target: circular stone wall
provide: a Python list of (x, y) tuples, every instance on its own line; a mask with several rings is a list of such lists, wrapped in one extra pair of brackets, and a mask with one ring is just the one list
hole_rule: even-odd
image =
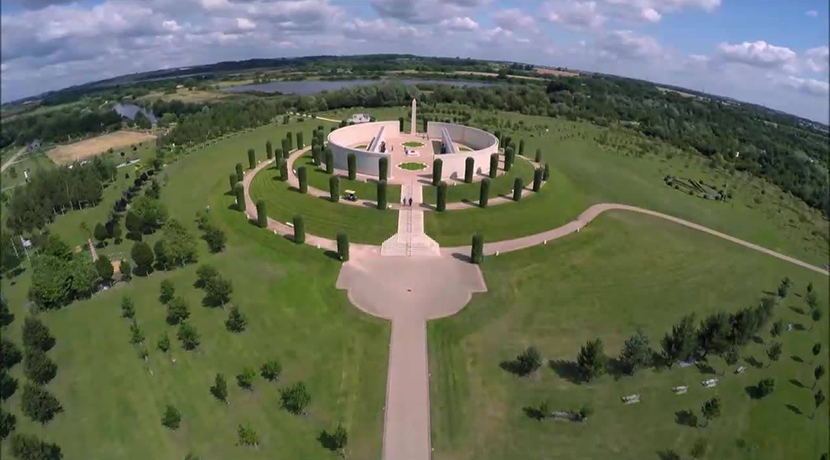
[(435, 154), (435, 159), (442, 159), (442, 178), (460, 179), (464, 177), (466, 165), (466, 158), (471, 157), (474, 161), (474, 173), (488, 175), (490, 167), (490, 155), (498, 152), (499, 140), (494, 135), (483, 130), (462, 125), (437, 122), (427, 122), (427, 134), (430, 139), (441, 140), (443, 131), (445, 128), (454, 143), (466, 146), (473, 150), (454, 153)]
[[(379, 176), (379, 159), (383, 157), (389, 158), (389, 176), (392, 176), (393, 167), (390, 153), (376, 153), (367, 151), (372, 140), (383, 130), (382, 138), (395, 138), (400, 136), (399, 121), (392, 121), (361, 123), (340, 128), (333, 131), (328, 135), (328, 142), (333, 154), (335, 168), (343, 170), (348, 169), (348, 153), (354, 153), (356, 158), (356, 168), (358, 173), (375, 176)], [(367, 145), (366, 149), (359, 149), (352, 147), (363, 144)]]

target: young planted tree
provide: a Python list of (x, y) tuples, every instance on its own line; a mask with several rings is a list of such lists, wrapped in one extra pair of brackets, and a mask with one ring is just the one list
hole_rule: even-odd
[(19, 348), (5, 336), (0, 336), (0, 369), (7, 370), (11, 368), (22, 360), (22, 354)]
[(165, 353), (169, 352), (170, 348), (170, 340), (168, 335), (165, 331), (160, 337), (157, 343), (157, 348), (164, 353)]
[(541, 163), (542, 157), (542, 152), (540, 148), (537, 148), (535, 152), (535, 155), (534, 160), (537, 164)]
[(258, 447), (260, 442), (260, 439), (256, 431), (248, 425), (242, 425), (240, 424), (238, 428), (238, 445)]
[(436, 158), (433, 162), (432, 181), (432, 186), (438, 186), (438, 184), (441, 180), (442, 176), (443, 162), (440, 158)]
[(56, 376), (57, 370), (57, 366), (48, 356), (45, 352), (37, 348), (28, 348), (25, 353), (23, 364), (24, 374), (28, 379), (39, 384), (47, 384)]
[[(815, 357), (819, 356), (821, 352), (821, 343), (817, 342), (813, 346), (811, 350), (812, 351), (813, 359), (815, 359)], [(812, 361), (811, 359), (811, 363), (812, 365)]]
[(299, 131), (296, 134), (297, 145), (297, 149), (303, 149), (304, 145), (303, 132)]
[(489, 196), (490, 182), (489, 178), (485, 178), (481, 180), (480, 189), (480, 193), (479, 206), (482, 208), (486, 208), (488, 204)]
[(294, 237), (294, 242), (298, 244), (303, 244), (305, 241), (305, 235), (304, 220), (301, 215), (296, 215), (293, 217)]
[(29, 383), (25, 383), (21, 400), (21, 408), (23, 413), (31, 419), (44, 425), (51, 420), (58, 414), (63, 412), (63, 407), (57, 399), (42, 386)]
[(39, 349), (43, 351), (49, 351), (55, 345), (56, 341), (45, 324), (38, 317), (29, 316), (24, 319), (24, 323), (22, 329), (22, 340), (25, 349)]
[(298, 382), (293, 385), (282, 390), (281, 391), (281, 406), (290, 413), (297, 415), (304, 414), (306, 408), (310, 402), (311, 398), (303, 382)]
[(335, 203), (339, 201), (340, 197), (340, 181), (339, 176), (334, 176), (334, 175), (329, 178), (330, 201)]
[(167, 306), (167, 316), (166, 320), (169, 325), (176, 325), (182, 323), (189, 318), (189, 307), (187, 301), (182, 296), (178, 296), (170, 300)]
[(542, 184), (544, 171), (540, 168), (534, 169), (534, 176), (532, 190), (537, 193), (540, 191)]
[(513, 163), (515, 158), (515, 153), (511, 145), (505, 148), (504, 169), (505, 172), (509, 172), (512, 168)]
[(8, 371), (4, 369), (0, 369), (0, 400), (4, 401), (10, 398), (16, 391), (18, 387), (18, 383), (16, 379), (9, 374)]
[(386, 210), (388, 205), (387, 198), (387, 183), (385, 180), (381, 180), (376, 183), (377, 205), (377, 209), (382, 210)]
[(783, 320), (778, 319), (780, 320), (774, 322), (770, 330), (770, 334), (774, 337), (778, 337), (783, 333), (784, 329)]
[(810, 418), (813, 419), (815, 415), (815, 413), (819, 408), (825, 400), (825, 397), (822, 390), (820, 388), (814, 395), (814, 410)]
[(465, 161), (465, 170), (464, 183), (472, 183), (474, 173), (475, 161), (472, 157), (468, 157)]
[(767, 366), (768, 369), (771, 366), (773, 362), (777, 362), (780, 357), (782, 353), (782, 346), (780, 342), (773, 342), (770, 346), (766, 351), (766, 353), (770, 361)]
[(290, 154), (291, 149), (287, 138), (283, 138), (281, 142), (281, 149), (283, 153), (283, 158), (287, 158)]
[(246, 329), (247, 321), (246, 315), (242, 314), (238, 306), (235, 305), (230, 308), (229, 315), (225, 323), (227, 330), (231, 332), (238, 333), (242, 332)]
[(513, 201), (520, 201), (521, 199), (524, 186), (523, 181), (521, 177), (517, 177), (514, 179), (513, 194)]
[(185, 322), (182, 322), (179, 327), (177, 334), (178, 339), (180, 340), (184, 349), (189, 351), (197, 348), (200, 344), (200, 337), (195, 327)]
[(237, 183), (235, 192), (236, 198), (236, 206), (237, 210), (241, 212), (245, 212), (246, 208), (246, 204), (243, 185), (241, 183)]
[(533, 373), (541, 367), (541, 361), (542, 363), (541, 355), (536, 347), (530, 346), (518, 356), (515, 361), (515, 367), (518, 374), (523, 376), (527, 376)]
[(142, 344), (145, 339), (145, 335), (143, 331), (135, 320), (133, 319), (130, 324), (130, 335), (131, 333), (130, 343), (135, 345)]
[(649, 366), (651, 363), (653, 351), (650, 347), (650, 343), (648, 338), (643, 331), (638, 329), (637, 332), (626, 340), (620, 355), (619, 360), (626, 369), (626, 372), (631, 375), (634, 375), (637, 369)]
[(246, 366), (241, 373), (236, 376), (237, 382), (239, 387), (245, 389), (251, 390), (254, 378), (255, 378), (256, 374), (253, 368)]
[(471, 250), (471, 259), (472, 263), (477, 264), (482, 264), (484, 257), (483, 249), (484, 241), (483, 236), (479, 233), (475, 233), (472, 237)]
[(237, 163), (235, 167), (235, 172), (237, 177), (239, 181), (243, 180), (244, 176), (244, 174), (243, 167), (241, 163)]
[(162, 304), (166, 304), (174, 298), (175, 294), (175, 289), (174, 285), (170, 279), (166, 279), (161, 282), (160, 287), (160, 291), (159, 300)]
[(164, 413), (161, 420), (162, 425), (172, 430), (176, 430), (180, 426), (181, 418), (181, 414), (179, 410), (175, 407), (168, 404), (165, 409)]
[(379, 159), (379, 181), (388, 181), (389, 162), (388, 158), (384, 156)]
[(235, 173), (230, 173), (229, 176), (229, 181), (230, 189), (231, 193), (233, 193), (235, 189), (235, 187), (238, 181), (237, 176)]
[(104, 225), (100, 223), (97, 223), (94, 229), (93, 235), (100, 245), (103, 245), (109, 237), (109, 233)]
[(721, 415), (721, 403), (719, 397), (714, 397), (704, 403), (701, 409), (701, 413), (706, 421), (705, 428), (713, 420)]
[(275, 360), (270, 360), (262, 365), (260, 371), (261, 376), (267, 380), (272, 382), (278, 380), (281, 374), (282, 370), (281, 364)]
[(269, 160), (273, 158), (273, 152), (272, 143), (269, 139), (268, 141), (267, 139), (265, 149), (266, 147), (266, 155), (268, 160)]
[(337, 235), (337, 247), (338, 257), (341, 261), (346, 262), (349, 260), (349, 242), (347, 234), (344, 232), (339, 232)]
[(33, 435), (18, 433), (10, 437), (11, 455), (22, 460), (59, 460), (63, 458), (62, 450), (57, 444), (44, 442)]
[(256, 204), (257, 214), (257, 223), (259, 227), (263, 228), (267, 228), (267, 219), (268, 217), (266, 209), (266, 205), (264, 200), (258, 200)]
[(286, 133), (286, 141), (287, 151), (289, 151), (289, 152), (294, 150), (293, 143), (293, 133), (289, 131), (289, 132)]
[(695, 350), (697, 344), (696, 337), (696, 332), (694, 322), (694, 315), (692, 314), (683, 317), (680, 323), (672, 327), (672, 331), (666, 334), (661, 342), (663, 353), (663, 357), (670, 369), (675, 362), (687, 360)]
[(223, 402), (228, 403), (227, 399), (228, 395), (227, 383), (223, 374), (217, 372), (214, 385), (210, 387), (211, 394), (219, 400)]
[(489, 176), (491, 178), (496, 178), (498, 173), (499, 155), (496, 153), (490, 155)]
[(255, 169), (256, 165), (256, 157), (254, 149), (250, 148), (247, 153), (249, 164), (249, 169)]
[(404, 117), (399, 117), (398, 122), (399, 120), (399, 130), (402, 134), (404, 131), (404, 121), (405, 121)]
[(131, 280), (132, 268), (130, 264), (126, 259), (122, 259), (120, 263), (120, 269), (122, 280), (127, 281)]
[(588, 382), (604, 374), (607, 358), (604, 353), (604, 346), (600, 338), (589, 341), (582, 347), (577, 357), (577, 365), (583, 379)]
[(550, 167), (548, 163), (545, 163), (544, 168), (543, 180), (546, 181), (548, 181), (550, 176)]
[(134, 318), (135, 314), (135, 309), (133, 300), (128, 296), (122, 297), (121, 305), (122, 317), (130, 319)]
[(279, 148), (275, 148), (274, 153), (275, 160), (287, 159), (288, 156), (285, 149), (281, 148), (277, 147)]
[(111, 260), (107, 256), (102, 254), (94, 263), (96, 271), (101, 279), (105, 284), (109, 285), (113, 282), (114, 271)]
[(767, 378), (760, 381), (755, 388), (756, 395), (759, 399), (767, 396), (773, 392), (775, 387), (775, 380), (771, 378)]
[(356, 155), (350, 152), (347, 156), (348, 178), (353, 181), (356, 177)]
[(15, 430), (16, 426), (16, 417), (12, 414), (4, 410), (0, 406), (0, 440), (4, 440)]
[(443, 181), (439, 181), (437, 189), (437, 211), (442, 212), (446, 210), (446, 206), (447, 184)]
[(330, 175), (334, 173), (334, 159), (333, 152), (329, 149), (328, 148), (325, 152), (326, 173)]
[(280, 159), (278, 169), (279, 167), (279, 177), (280, 181), (286, 182), (288, 179), (288, 166), (286, 161), (282, 159)]
[(816, 323), (817, 323), (822, 319), (823, 313), (821, 309), (819, 308), (814, 308), (811, 313), (811, 318), (813, 322), (810, 329), (812, 331)]
[(524, 155), (525, 146), (525, 142), (524, 139), (521, 139), (519, 143), (519, 147), (518, 154), (522, 156)]
[(812, 388), (816, 388), (815, 387), (818, 382), (823, 376), (825, 374), (825, 370), (823, 366), (822, 365), (818, 365), (814, 370), (814, 382)]

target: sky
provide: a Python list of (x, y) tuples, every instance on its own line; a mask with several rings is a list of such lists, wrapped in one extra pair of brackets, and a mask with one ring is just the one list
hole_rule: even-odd
[(73, 1), (59, 0), (3, 0), (0, 4), (0, 99), (5, 102), (73, 85), (136, 72), (236, 60), (327, 54), (332, 55), (366, 54), (378, 52), (504, 60), (616, 74), (694, 89), (763, 105), (825, 123), (830, 116), (830, 80), (828, 68), (828, 0), (548, 0), (118, 0)]

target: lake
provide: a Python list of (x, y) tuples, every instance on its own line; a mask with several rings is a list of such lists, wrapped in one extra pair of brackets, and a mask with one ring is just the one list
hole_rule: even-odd
[(150, 111), (133, 104), (126, 104), (118, 103), (114, 105), (113, 110), (123, 117), (129, 118), (130, 120), (134, 120), (136, 115), (140, 112), (144, 114), (151, 123), (156, 123), (157, 120), (154, 114)]
[(367, 86), (392, 81), (399, 81), (406, 85), (414, 85), (422, 83), (445, 84), (451, 86), (460, 86), (483, 87), (493, 86), (497, 83), (469, 80), (444, 80), (422, 79), (378, 80), (359, 79), (355, 80), (339, 80), (335, 81), (313, 80), (289, 81), (278, 81), (261, 84), (252, 84), (226, 88), (221, 91), (230, 92), (243, 92), (254, 91), (258, 92), (303, 95), (315, 94), (324, 91), (332, 91), (344, 88), (362, 86)]

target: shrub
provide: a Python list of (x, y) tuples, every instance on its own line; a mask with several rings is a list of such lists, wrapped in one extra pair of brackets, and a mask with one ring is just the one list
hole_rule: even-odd
[(249, 367), (245, 367), (242, 372), (236, 376), (237, 382), (239, 387), (246, 389), (252, 389), (252, 384), (256, 374), (254, 370)]
[(536, 163), (541, 163), (542, 157), (542, 152), (540, 148), (537, 148), (535, 153), (535, 157), (534, 159)]
[(12, 455), (22, 460), (59, 460), (64, 458), (60, 447), (53, 443), (47, 443), (38, 439), (35, 435), (23, 434), (17, 433), (10, 438), (11, 451)]
[(121, 305), (122, 317), (130, 319), (134, 318), (135, 314), (135, 309), (133, 300), (130, 297), (126, 296), (122, 298)]
[(335, 203), (339, 201), (340, 197), (340, 181), (338, 176), (333, 175), (333, 176), (329, 178), (330, 201)]
[(516, 177), (514, 181), (513, 194), (513, 201), (520, 201), (522, 195), (524, 184), (523, 186), (523, 181), (521, 177)]
[(277, 162), (279, 163), (279, 179), (284, 182), (288, 180), (288, 168), (287, 161), (281, 159)]
[(182, 322), (179, 327), (177, 334), (178, 339), (182, 342), (182, 347), (186, 350), (192, 350), (198, 347), (200, 343), (200, 338), (196, 328), (185, 322)]
[(259, 227), (263, 228), (267, 228), (267, 218), (266, 205), (264, 200), (258, 200), (256, 204), (257, 214), (257, 223)]
[(185, 321), (189, 316), (189, 308), (186, 300), (182, 297), (178, 296), (171, 300), (168, 305), (168, 309), (166, 321), (171, 325), (176, 325)]
[(45, 324), (37, 317), (30, 316), (25, 318), (22, 330), (22, 336), (23, 344), (26, 349), (38, 349), (44, 351), (48, 351), (54, 346), (56, 341)]
[(337, 248), (338, 256), (341, 261), (346, 262), (349, 260), (349, 242), (347, 234), (344, 232), (339, 232), (337, 235)]
[(437, 211), (442, 212), (446, 210), (446, 206), (447, 184), (443, 181), (439, 181), (437, 189)]
[(483, 235), (477, 233), (472, 236), (471, 255), (471, 259), (473, 263), (478, 264), (482, 263), (484, 258), (483, 247), (484, 242)]
[(355, 180), (356, 176), (356, 155), (353, 153), (348, 153), (347, 158), (348, 176), (349, 180)]
[(293, 219), (294, 231), (294, 242), (298, 244), (303, 244), (305, 241), (305, 236), (304, 221), (302, 215), (295, 215)]
[(540, 191), (542, 184), (544, 171), (540, 167), (534, 170), (533, 188), (532, 186), (533, 191), (537, 193)]
[(247, 323), (247, 319), (245, 315), (241, 313), (238, 306), (235, 305), (230, 309), (228, 318), (225, 323), (227, 330), (237, 333), (242, 332), (245, 330)]
[(311, 398), (303, 382), (298, 382), (293, 385), (281, 391), (281, 404), (284, 409), (291, 413), (296, 415), (303, 414), (306, 408), (310, 402)]
[(16, 379), (9, 374), (5, 369), (0, 369), (0, 400), (4, 401), (11, 397), (16, 391), (18, 387), (18, 383)]
[(246, 209), (246, 204), (244, 192), (244, 186), (239, 182), (236, 186), (235, 194), (236, 196), (236, 209), (243, 213)]
[(25, 354), (24, 363), (24, 373), (28, 379), (40, 384), (46, 384), (56, 377), (57, 367), (54, 362), (50, 359), (44, 351), (36, 348), (28, 348)]
[(236, 175), (238, 181), (242, 181), (244, 178), (244, 173), (243, 168), (241, 163), (237, 163), (235, 167), (235, 171)]
[(212, 395), (221, 401), (227, 403), (228, 390), (227, 389), (227, 384), (223, 374), (217, 373), (215, 380), (215, 384), (209, 388)]
[(0, 406), (0, 440), (5, 440), (11, 433), (15, 429), (16, 425), (16, 417), (12, 414), (3, 410)]
[(541, 364), (541, 356), (537, 348), (533, 346), (530, 346), (516, 358), (515, 364), (517, 372), (521, 375), (525, 376), (534, 372), (540, 368)]
[(255, 169), (256, 165), (256, 158), (254, 149), (249, 149), (247, 153), (248, 154), (249, 168), (251, 169)]
[(0, 336), (0, 369), (9, 369), (20, 362), (22, 358), (21, 352), (16, 345), (4, 336)]
[(177, 408), (171, 405), (167, 405), (163, 416), (161, 420), (162, 425), (172, 430), (175, 430), (179, 427), (181, 419), (181, 414)]
[(52, 420), (55, 416), (63, 411), (63, 407), (57, 399), (43, 387), (29, 383), (26, 383), (23, 390), (23, 394), (21, 400), (21, 409), (24, 414), (34, 421), (44, 424)]
[(381, 210), (385, 210), (388, 206), (387, 197), (387, 184), (385, 180), (381, 180), (377, 182), (376, 188), (377, 192), (376, 191), (377, 197), (377, 209)]
[(297, 170), (298, 179), (299, 183), (299, 192), (302, 194), (306, 194), (308, 191), (307, 177), (306, 166), (300, 166)]
[(550, 167), (548, 163), (545, 163), (544, 168), (543, 179), (544, 181), (548, 181), (550, 176)]
[(281, 366), (279, 362), (275, 360), (271, 360), (262, 365), (260, 370), (262, 377), (270, 381), (274, 381), (278, 380), (281, 374), (282, 370)]
[(325, 153), (326, 173), (329, 174), (333, 174), (334, 172), (334, 157), (332, 152), (330, 149), (326, 149)]
[(604, 373), (607, 358), (604, 354), (604, 347), (602, 342), (599, 338), (589, 341), (582, 347), (577, 357), (577, 365), (582, 378), (586, 381), (590, 381)]
[(479, 206), (482, 208), (486, 208), (488, 204), (489, 196), (490, 181), (488, 178), (484, 178), (481, 182), (480, 187), (480, 191)]
[(474, 169), (475, 165), (475, 161), (472, 157), (468, 157), (465, 161), (465, 171), (464, 182), (470, 184), (468, 183), (472, 183), (473, 179)]
[(499, 154), (495, 153), (490, 155), (490, 162), (489, 177), (492, 178), (496, 178), (498, 173)]
[(162, 304), (166, 304), (175, 297), (175, 288), (173, 284), (169, 279), (166, 279), (161, 282), (160, 287), (160, 293), (159, 300)]
[(388, 179), (389, 161), (387, 157), (381, 157), (379, 160), (379, 181), (387, 181)]
[(270, 140), (267, 140), (266, 145), (266, 155), (268, 160), (272, 159), (273, 158), (273, 154), (272, 143)]
[(442, 176), (443, 162), (440, 158), (436, 158), (433, 162), (432, 181), (432, 186), (438, 186), (438, 184), (441, 180)]

